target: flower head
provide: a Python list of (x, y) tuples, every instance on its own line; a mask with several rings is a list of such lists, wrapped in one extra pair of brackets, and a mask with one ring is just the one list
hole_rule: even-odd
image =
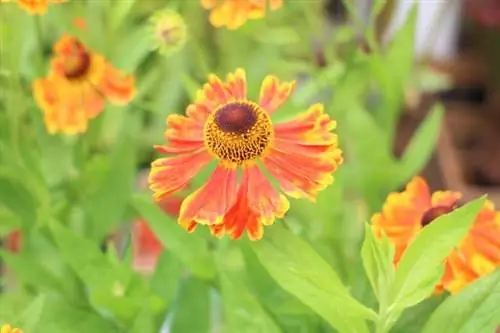
[(281, 8), (283, 4), (283, 0), (205, 0), (201, 0), (202, 6), (206, 9), (211, 9), (210, 18), (209, 18), (212, 25), (218, 28), (225, 26), (229, 29), (236, 29), (243, 25), (248, 19), (259, 19), (264, 17), (266, 13), (267, 3), (269, 3), (269, 8), (273, 11)]
[[(381, 213), (375, 214), (372, 218), (372, 226), (376, 235), (380, 236), (384, 233), (395, 246), (396, 251), (393, 263), (397, 264), (406, 248), (422, 229), (431, 223), (439, 216), (452, 212), (458, 205), (458, 201), (461, 197), (460, 193), (448, 191), (438, 191), (431, 194), (430, 190), (425, 180), (419, 177), (414, 177), (402, 193), (393, 193), (389, 195)], [(445, 264), (445, 272), (440, 282), (436, 287), (436, 293), (445, 290), (454, 293), (458, 292), (471, 282), (491, 272), (500, 265), (500, 213), (496, 212), (492, 203), (487, 201), (477, 217), (467, 236), (462, 242), (447, 258)]]
[(54, 57), (51, 62), (51, 67), (48, 76), (34, 81), (34, 90), (36, 102), (43, 110), (45, 123), (49, 132), (53, 134), (59, 132), (70, 134), (84, 132), (87, 128), (88, 120), (94, 118), (103, 111), (106, 100), (116, 104), (127, 104), (135, 95), (134, 81), (133, 77), (120, 72), (107, 62), (103, 56), (90, 50), (79, 39), (65, 34), (54, 46)]
[(282, 218), (289, 208), (289, 202), (272, 184), (263, 173), (267, 172), (276, 181), (286, 195), (296, 198), (307, 198), (314, 200), (317, 193), (333, 182), (332, 174), (343, 161), (337, 142), (337, 136), (331, 132), (337, 124), (324, 112), (322, 104), (316, 104), (294, 119), (278, 124), (273, 123), (270, 116), (288, 99), (294, 88), (295, 82), (280, 83), (276, 77), (268, 76), (264, 79), (258, 102), (247, 100), (245, 71), (240, 68), (234, 73), (229, 74), (225, 83), (214, 75), (209, 76), (208, 83), (199, 91), (195, 102), (187, 107), (186, 115), (170, 115), (167, 119), (167, 129), (165, 133), (167, 144), (156, 147), (159, 152), (170, 155), (153, 162), (149, 178), (150, 187), (155, 193), (156, 200), (161, 200), (182, 188), (202, 169), (212, 161), (216, 161), (216, 168), (204, 185), (182, 201), (178, 222), (190, 232), (199, 224), (207, 225), (216, 237), (228, 233), (233, 240), (239, 238), (246, 230), (250, 239), (255, 240), (262, 238), (264, 225), (272, 225), (276, 218)]
[(14, 328), (10, 325), (8, 324), (4, 324), (0, 329), (0, 333), (23, 333), (22, 329)]
[(164, 10), (158, 12), (150, 18), (153, 30), (153, 36), (156, 50), (157, 48), (161, 54), (168, 54), (180, 50), (186, 42), (187, 36), (187, 28), (183, 18), (177, 13), (171, 10)]
[[(39, 15), (44, 14), (47, 12), (49, 4), (51, 3), (55, 4), (59, 4), (68, 1), (66, 0), (16, 0), (16, 1), (20, 8), (21, 8), (27, 12), (34, 15)], [(0, 3), (4, 3), (12, 1), (13, 0), (0, 0)]]

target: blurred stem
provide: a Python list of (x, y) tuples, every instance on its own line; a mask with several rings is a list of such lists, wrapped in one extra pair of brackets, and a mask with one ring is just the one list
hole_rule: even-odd
[(37, 34), (38, 43), (39, 45), (42, 57), (43, 57), (44, 51), (44, 43), (43, 32), (43, 28), (40, 15), (38, 15), (34, 17)]

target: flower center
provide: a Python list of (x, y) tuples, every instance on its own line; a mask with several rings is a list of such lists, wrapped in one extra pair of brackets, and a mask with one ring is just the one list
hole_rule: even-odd
[(424, 227), (426, 226), (442, 215), (447, 214), (453, 211), (457, 208), (456, 204), (448, 206), (439, 206), (433, 207), (427, 210), (423, 215), (421, 219), (421, 226)]
[(249, 101), (245, 100), (241, 101), (230, 102), (220, 107), (210, 115), (205, 125), (204, 132), (205, 144), (210, 151), (223, 161), (233, 164), (240, 165), (246, 162), (255, 160), (263, 155), (269, 146), (273, 136), (272, 122), (267, 112), (258, 105)]
[(77, 80), (85, 77), (88, 72), (90, 68), (91, 62), (91, 57), (89, 52), (82, 48), (76, 47), (71, 51), (71, 54), (66, 55), (64, 59), (63, 65), (63, 69), (65, 77), (69, 80)]

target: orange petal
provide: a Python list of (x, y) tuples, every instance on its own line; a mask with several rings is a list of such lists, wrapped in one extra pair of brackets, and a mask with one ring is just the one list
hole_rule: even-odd
[[(231, 208), (224, 217), (223, 225), (223, 230), (228, 233), (232, 240), (239, 239), (246, 229), (251, 240), (257, 240), (263, 237), (263, 225), (259, 220), (259, 215), (248, 207), (247, 190), (244, 185), (240, 186), (235, 204)], [(219, 234), (223, 233), (219, 230)]]
[(246, 76), (245, 72), (242, 68), (238, 68), (234, 73), (229, 73), (227, 77), (227, 81), (226, 88), (230, 96), (236, 99), (246, 99), (246, 89), (247, 91), (246, 82)]
[(453, 251), (448, 257), (446, 261), (445, 268), (445, 273), (441, 280), (441, 283), (444, 289), (448, 290), (450, 293), (454, 294), (460, 291), (470, 283), (480, 277), (469, 268), (465, 259), (459, 252)]
[(270, 2), (270, 8), (273, 12), (274, 11), (282, 7), (283, 5), (283, 0), (269, 0)]
[(271, 114), (279, 108), (289, 97), (295, 88), (296, 83), (295, 81), (289, 82), (280, 83), (277, 77), (270, 75), (264, 79), (261, 87), (259, 103), (265, 110)]
[[(221, 223), (224, 215), (234, 203), (236, 195), (236, 170), (223, 167), (219, 165), (215, 170), (206, 183), (199, 189), (187, 197), (182, 204), (179, 219), (179, 224), (185, 224), (194, 221), (200, 224), (205, 224), (212, 225)], [(184, 165), (183, 169), (189, 169), (189, 166)]]
[(133, 76), (124, 73), (115, 69), (110, 65), (106, 65), (104, 73), (101, 80), (97, 85), (99, 90), (107, 97), (110, 102), (115, 104), (124, 105), (130, 102), (135, 96), (136, 92), (134, 80)]
[(157, 146), (156, 149), (163, 153), (183, 153), (192, 151), (204, 147), (203, 134), (203, 127), (204, 123), (192, 117), (187, 117), (179, 115), (169, 115), (167, 118), (167, 129), (165, 133), (165, 137), (167, 141), (167, 145), (163, 146)]
[(47, 11), (48, 7), (48, 0), (39, 0), (35, 1), (31, 0), (17, 0), (18, 5), (29, 13), (32, 14), (43, 14)]
[(431, 202), (432, 200), (432, 205), (433, 207), (442, 206), (453, 206), (460, 200), (462, 196), (461, 193), (448, 191), (437, 191), (432, 194)]
[(431, 199), (430, 190), (428, 185), (424, 178), (416, 176), (407, 184), (405, 191), (409, 196), (412, 202), (417, 210), (422, 211), (429, 210), (430, 206), (434, 207), (437, 206), (433, 203)]
[(222, 81), (215, 75), (211, 74), (208, 79), (208, 83), (204, 84), (203, 90), (204, 96), (209, 100), (219, 105), (226, 103), (229, 99), (229, 94)]
[(150, 187), (155, 193), (156, 200), (160, 200), (177, 191), (185, 187), (194, 176), (213, 159), (204, 147), (190, 153), (181, 154), (177, 156), (158, 159), (152, 163), (152, 167), (148, 179)]
[(134, 221), (132, 232), (133, 252), (133, 266), (136, 270), (148, 273), (154, 271), (158, 258), (163, 250), (163, 246), (154, 233), (143, 220)]

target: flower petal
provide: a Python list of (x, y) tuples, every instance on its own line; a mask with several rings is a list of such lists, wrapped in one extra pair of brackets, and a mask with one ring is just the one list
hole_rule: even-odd
[(277, 110), (289, 97), (295, 88), (296, 83), (295, 81), (287, 82), (280, 83), (277, 77), (270, 75), (264, 79), (261, 87), (259, 103), (267, 112), (271, 114)]
[(153, 190), (156, 200), (160, 200), (177, 191), (187, 186), (190, 180), (206, 165), (213, 159), (204, 147), (190, 153), (181, 154), (177, 156), (158, 159), (152, 163), (152, 167), (148, 179), (151, 190)]
[[(200, 224), (212, 225), (221, 223), (224, 215), (234, 203), (236, 195), (236, 170), (223, 167), (219, 165), (204, 185), (185, 199), (182, 204), (178, 223), (183, 224), (193, 221)], [(183, 166), (184, 169), (189, 169), (189, 166)]]
[[(169, 115), (167, 118), (167, 129), (165, 133), (165, 137), (167, 141), (167, 145), (161, 146), (156, 146), (156, 148), (159, 152), (170, 154), (190, 152), (204, 147), (203, 138), (203, 122), (195, 118), (198, 116), (192, 110), (190, 116), (187, 117), (179, 115)], [(196, 106), (192, 105), (193, 108), (197, 109)]]
[(129, 103), (135, 96), (136, 92), (133, 76), (125, 74), (125, 73), (117, 70), (110, 65), (108, 63), (105, 67), (104, 73), (101, 78), (100, 82), (97, 83), (98, 88), (108, 99), (112, 103), (120, 105), (124, 105)]
[(236, 99), (246, 99), (246, 76), (245, 72), (242, 68), (238, 68), (234, 73), (229, 73), (227, 77), (227, 82), (226, 87), (230, 96)]

